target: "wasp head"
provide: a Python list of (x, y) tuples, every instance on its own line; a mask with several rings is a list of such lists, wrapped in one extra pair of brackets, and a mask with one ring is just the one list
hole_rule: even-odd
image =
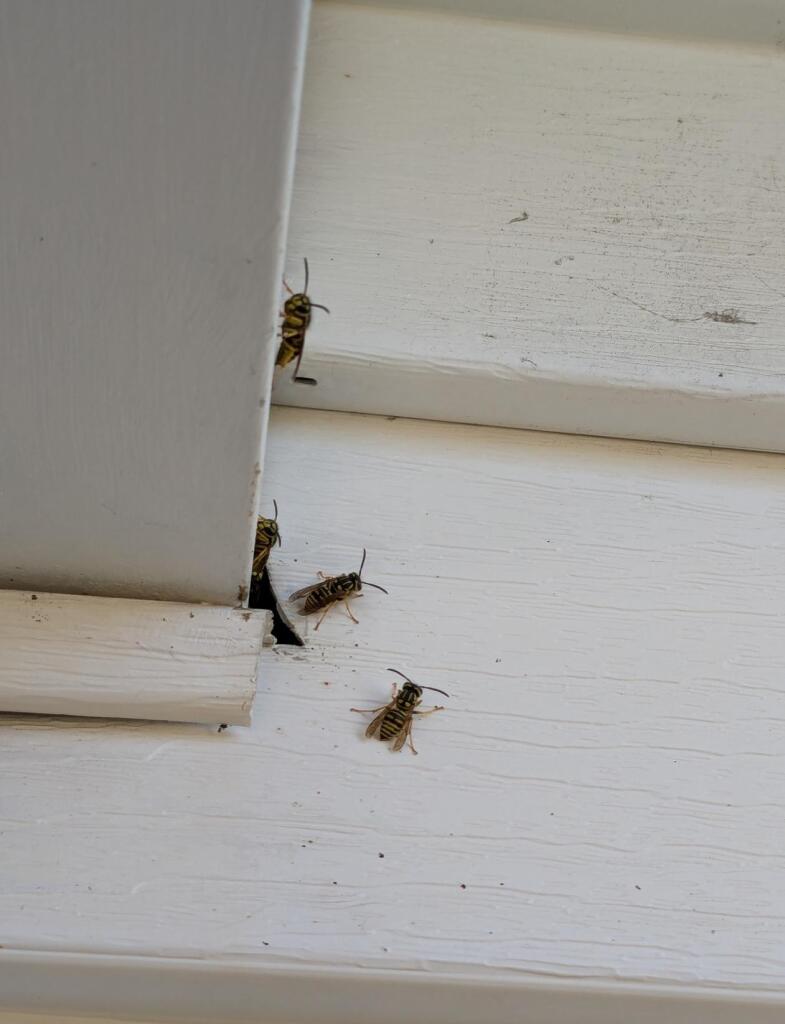
[(400, 701), (409, 706), (414, 706), (421, 703), (423, 692), (421, 687), (407, 680), (402, 687), (399, 696)]
[(257, 538), (260, 540), (266, 540), (272, 548), (277, 542), (281, 546), (281, 537), (277, 521), (278, 513), (277, 503), (274, 499), (273, 503), (274, 509), (274, 519), (258, 516), (257, 527)]
[(284, 308), (287, 315), (296, 315), (305, 319), (310, 317), (312, 304), (310, 298), (305, 293), (295, 293), (285, 303)]

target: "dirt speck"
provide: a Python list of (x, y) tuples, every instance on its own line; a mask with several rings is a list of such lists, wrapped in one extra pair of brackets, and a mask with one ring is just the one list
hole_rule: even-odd
[(37, 601), (38, 600), (38, 596), (36, 594), (32, 594), (31, 596), (31, 600), (33, 601)]
[(385, 856), (383, 852), (379, 852), (378, 854), (378, 858), (383, 859), (384, 859)]
[(491, 333), (484, 333), (481, 335), (483, 338), (492, 339), (496, 339), (496, 335)]
[(193, 612), (189, 612), (189, 617), (193, 619), (195, 616)]
[(247, 611), (242, 614), (242, 618), (246, 621), (249, 621), (251, 618), (251, 611)]
[(460, 887), (462, 890), (466, 890), (467, 886), (465, 883), (461, 883), (460, 886)]
[(237, 602), (242, 603), (246, 600), (248, 593), (248, 589), (246, 585), (239, 585), (237, 593)]
[(508, 221), (508, 224), (511, 224), (528, 221), (529, 217), (528, 211), (523, 210), (519, 216), (515, 217)]
[(636, 890), (641, 891), (641, 886), (637, 884), (634, 885), (636, 886), (634, 886)]
[(229, 727), (226, 723), (221, 723), (218, 728), (216, 732), (220, 733), (224, 731)]
[(742, 318), (738, 309), (734, 308), (728, 308), (721, 311), (706, 311), (703, 315), (703, 319), (709, 320), (720, 323), (754, 325), (758, 322), (747, 320)]

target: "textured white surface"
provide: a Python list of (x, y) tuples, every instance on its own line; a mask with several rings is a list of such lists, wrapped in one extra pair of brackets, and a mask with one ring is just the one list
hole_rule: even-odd
[(269, 613), (229, 608), (55, 594), (0, 591), (0, 711), (249, 725), (256, 686), (257, 663), (269, 621)]
[[(782, 884), (785, 683), (783, 677), (785, 590), (785, 466), (778, 456), (712, 451), (280, 409), (274, 414), (265, 498), (278, 500), (284, 548), (274, 554), (291, 589), (326, 571), (355, 568), (360, 546), (368, 546), (367, 579), (390, 588), (389, 597), (372, 590), (354, 603), (359, 627), (335, 610), (305, 647), (265, 653), (254, 726), (219, 734), (204, 727), (13, 719), (3, 720), (0, 943), (7, 948), (239, 959), (261, 966), (348, 965), (414, 971), (625, 980), (785, 991), (785, 894)], [(348, 708), (382, 703), (389, 691), (388, 665), (451, 693), (448, 710), (417, 725), (418, 758), (363, 739), (364, 720)]]
[[(782, 113), (785, 65), (778, 50), (706, 45), (551, 29), (437, 14), (383, 11), (329, 4), (314, 8), (287, 263), (291, 281), (300, 282), (302, 255), (310, 257), (312, 295), (332, 312), (314, 315), (302, 371), (319, 379), (318, 389), (293, 385), (287, 372), (278, 375), (275, 401), (327, 408), (750, 448), (782, 449), (785, 414), (785, 136)], [(749, 324), (716, 322), (703, 316), (732, 308)]]
[(0, 135), (4, 140), (0, 172), (0, 433), (4, 442), (0, 462), (0, 586), (232, 604), (248, 580), (259, 480), (259, 460), (266, 420), (304, 43), (307, 0), (165, 0), (68, 0), (30, 4), (4, 0), (0, 4)]

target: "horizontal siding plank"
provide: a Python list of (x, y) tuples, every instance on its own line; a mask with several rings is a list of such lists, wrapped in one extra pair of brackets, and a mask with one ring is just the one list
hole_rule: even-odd
[[(194, 958), (218, 965), (237, 959), (262, 968), (349, 967), (421, 977), (446, 972), (523, 982), (541, 976), (616, 984), (644, 981), (699, 992), (709, 985), (754, 1001), (763, 990), (785, 995), (782, 790), (785, 761), (780, 736), (785, 696), (780, 623), (785, 615), (785, 480), (779, 456), (582, 438), (371, 417), (275, 410), (264, 501), (278, 501), (283, 544), (272, 557), (285, 593), (326, 572), (353, 570), (367, 546), (366, 578), (390, 591), (367, 590), (353, 605), (359, 626), (335, 609), (305, 646), (266, 651), (253, 727), (219, 733), (201, 726), (6, 718), (0, 757), (3, 785), (0, 909), (6, 948)], [(362, 737), (366, 720), (349, 709), (379, 705), (389, 697), (390, 666), (449, 693), (445, 711), (416, 724), (417, 758)]]
[(785, 191), (779, 170), (785, 163), (781, 96), (785, 91), (785, 63), (775, 48), (690, 44), (408, 11), (386, 11), (327, 4), (314, 7), (289, 247), (288, 274), (291, 285), (300, 283), (302, 255), (310, 259), (312, 296), (332, 311), (314, 313), (302, 370), (320, 381), (317, 389), (298, 386), (282, 370), (274, 394), (279, 404), (775, 451), (785, 450)]

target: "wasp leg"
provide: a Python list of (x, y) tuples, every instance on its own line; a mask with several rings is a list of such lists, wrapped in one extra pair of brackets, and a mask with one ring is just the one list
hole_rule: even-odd
[[(351, 708), (350, 710), (354, 712), (367, 713), (379, 711), (390, 706), (386, 704), (373, 709), (361, 709)], [(393, 682), (392, 687), (391, 701), (395, 701), (397, 694), (398, 686), (397, 688), (397, 683)]]
[(426, 716), (431, 714), (437, 711), (444, 710), (444, 706), (436, 706), (431, 709), (427, 711), (413, 711), (413, 714), (421, 716)]
[(293, 379), (294, 382), (308, 384), (314, 386), (318, 383), (316, 379), (309, 377), (299, 376), (298, 373), (304, 350), (305, 347), (301, 348), (294, 368)]
[(292, 290), (289, 286), (284, 277), (282, 280), (284, 286), (289, 294), (292, 295), (294, 294)]
[(344, 604), (347, 612), (350, 618), (355, 624), (359, 624), (359, 620), (355, 617), (351, 611), (349, 604), (348, 598), (344, 598)]
[(407, 724), (407, 739), (411, 750), (414, 755), (419, 754), (413, 744), (412, 733), (412, 724), (413, 720), (411, 718)]
[(319, 619), (315, 627), (315, 631), (317, 630), (333, 606), (333, 602), (329, 603), (323, 613)]

